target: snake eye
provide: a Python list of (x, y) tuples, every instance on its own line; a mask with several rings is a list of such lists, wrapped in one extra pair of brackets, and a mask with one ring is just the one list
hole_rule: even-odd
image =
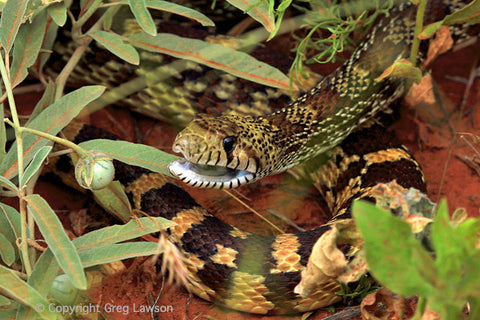
[(223, 147), (225, 151), (227, 154), (228, 155), (232, 152), (235, 142), (235, 137), (231, 136), (229, 136), (223, 139)]

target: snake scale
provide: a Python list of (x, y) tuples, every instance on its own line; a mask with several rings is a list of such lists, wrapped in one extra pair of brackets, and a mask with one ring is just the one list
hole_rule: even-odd
[[(288, 169), (321, 153), (330, 152), (330, 160), (315, 173), (315, 183), (334, 219), (351, 219), (349, 208), (353, 200), (362, 198), (373, 201), (370, 189), (379, 183), (395, 180), (403, 187), (426, 191), (421, 170), (413, 158), (382, 126), (369, 121), (401, 97), (405, 90), (404, 81), (393, 77), (378, 81), (374, 80), (394, 62), (408, 56), (414, 35), (416, 7), (410, 4), (401, 4), (392, 11), (391, 15), (380, 20), (371, 32), (352, 54), (350, 59), (311, 90), (286, 107), (272, 114), (255, 117), (198, 115), (177, 137), (172, 150), (182, 153), (185, 159), (170, 164), (170, 171), (191, 186), (216, 188), (232, 188)], [(307, 231), (269, 237), (245, 232), (223, 222), (208, 212), (172, 179), (140, 168), (121, 165), (117, 169), (117, 176), (124, 185), (134, 207), (152, 216), (162, 216), (178, 224), (169, 229), (169, 240), (178, 247), (186, 259), (185, 267), (189, 276), (188, 289), (200, 297), (240, 311), (263, 314), (279, 314), (303, 312), (326, 306), (339, 301), (340, 284), (333, 277), (318, 283), (312, 293), (305, 298), (293, 291), (300, 281), (315, 242), (331, 228), (329, 223)], [(469, 2), (449, 0), (429, 0), (424, 23), (429, 24), (462, 7)], [(88, 124), (73, 130), (76, 144), (100, 133)], [(453, 38), (457, 41), (470, 37), (463, 27), (453, 25), (450, 29)], [(347, 260), (352, 260), (356, 250), (348, 246), (341, 249)], [(425, 56), (428, 46), (428, 41), (421, 41), (419, 57)]]

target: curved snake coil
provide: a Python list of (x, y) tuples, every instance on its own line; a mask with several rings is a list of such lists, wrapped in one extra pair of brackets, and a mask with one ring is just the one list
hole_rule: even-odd
[[(354, 199), (363, 198), (374, 202), (370, 189), (378, 183), (395, 180), (405, 188), (413, 187), (425, 192), (422, 174), (418, 166), (405, 149), (393, 143), (392, 137), (385, 134), (380, 126), (371, 124), (371, 119), (403, 95), (405, 88), (404, 81), (394, 77), (376, 80), (395, 61), (409, 56), (414, 34), (416, 9), (413, 5), (403, 4), (394, 9), (390, 17), (382, 19), (365, 40), (353, 53), (349, 60), (310, 91), (282, 110), (263, 116), (255, 117), (199, 115), (178, 135), (173, 146), (173, 151), (183, 154), (184, 159), (173, 162), (169, 167), (172, 173), (190, 186), (209, 188), (233, 188), (285, 170), (327, 151), (331, 153), (330, 161), (315, 173), (316, 183), (334, 220), (350, 219), (349, 207)], [(245, 233), (195, 209), (195, 205), (189, 201), (192, 205), (182, 209), (174, 218), (191, 223), (175, 238), (187, 257), (197, 262), (191, 270), (193, 277), (191, 290), (207, 300), (215, 300), (233, 309), (257, 313), (277, 313), (300, 312), (326, 306), (340, 299), (336, 294), (340, 287), (336, 279), (328, 277), (316, 285), (309, 297), (301, 297), (293, 291), (301, 279), (301, 271), (305, 269), (313, 245), (330, 227), (328, 223), (313, 230), (294, 234), (286, 234), (269, 238)], [(424, 23), (428, 24), (442, 19), (446, 15), (465, 5), (463, 1), (428, 1)], [(462, 26), (454, 26), (449, 28), (455, 41), (460, 42), (476, 34)], [(357, 248), (344, 248), (345, 259), (352, 260)], [(421, 41), (419, 58), (424, 57), (428, 48), (428, 41)], [(196, 243), (203, 234), (209, 241)]]
[[(403, 80), (391, 78), (380, 81), (374, 80), (395, 61), (408, 56), (414, 33), (415, 6), (404, 4), (395, 9), (390, 17), (382, 19), (348, 61), (309, 92), (287, 107), (273, 114), (257, 117), (222, 116), (215, 118), (201, 114), (178, 135), (173, 150), (182, 153), (186, 159), (170, 164), (170, 171), (186, 183), (197, 187), (230, 188), (282, 171), (328, 150), (331, 157), (327, 163), (314, 173), (315, 183), (323, 196), (322, 200), (335, 221), (351, 219), (349, 208), (353, 200), (363, 198), (374, 202), (370, 189), (379, 183), (395, 180), (405, 188), (413, 187), (425, 192), (425, 187), (421, 171), (406, 149), (395, 142), (395, 138), (381, 126), (368, 121), (404, 94)], [(162, 216), (178, 224), (169, 229), (169, 240), (176, 244), (186, 259), (185, 267), (189, 275), (188, 289), (200, 297), (240, 311), (263, 314), (298, 313), (326, 306), (339, 301), (340, 285), (335, 277), (326, 278), (317, 284), (308, 297), (303, 297), (293, 291), (301, 280), (314, 245), (331, 227), (330, 222), (310, 231), (268, 237), (249, 233), (224, 223), (209, 213), (171, 179), (139, 168), (120, 165), (116, 175), (125, 186), (134, 208), (153, 216)], [(461, 1), (430, 0), (425, 17), (426, 24), (436, 21), (464, 5)], [(85, 126), (75, 133), (77, 143), (92, 136), (93, 127)], [(352, 261), (358, 248), (346, 245), (340, 247), (347, 261)], [(450, 27), (456, 42), (469, 37), (462, 28)], [(424, 55), (429, 42), (422, 41), (420, 55)]]

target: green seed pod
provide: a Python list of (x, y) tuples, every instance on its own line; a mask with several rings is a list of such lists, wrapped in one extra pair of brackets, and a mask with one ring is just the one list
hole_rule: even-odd
[(78, 161), (75, 168), (75, 177), (80, 186), (87, 189), (96, 190), (104, 188), (113, 181), (115, 171), (113, 164), (112, 159), (103, 153), (98, 151), (88, 151), (88, 156)]
[(51, 297), (63, 305), (73, 305), (77, 297), (79, 290), (75, 288), (70, 280), (66, 274), (62, 274), (57, 276), (54, 280), (50, 289), (50, 293)]

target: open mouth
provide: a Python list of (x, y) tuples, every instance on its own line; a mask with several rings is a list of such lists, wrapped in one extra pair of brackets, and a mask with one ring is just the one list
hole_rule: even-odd
[(187, 184), (194, 187), (223, 189), (234, 188), (247, 183), (255, 179), (256, 174), (245, 170), (241, 170), (218, 166), (194, 164), (185, 159), (181, 159), (171, 162), (168, 167), (171, 173)]

